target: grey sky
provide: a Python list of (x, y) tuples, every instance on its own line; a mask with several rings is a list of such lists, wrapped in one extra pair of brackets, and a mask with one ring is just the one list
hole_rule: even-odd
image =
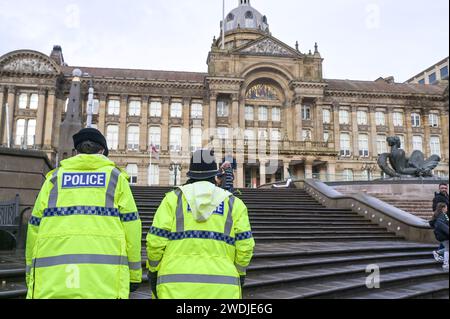
[[(206, 57), (214, 36), (220, 36), (219, 24), (222, 16), (222, 0), (57, 0), (42, 0), (38, 1), (22, 0), (0, 0), (0, 55), (19, 49), (32, 49), (49, 54), (54, 43), (62, 45), (65, 58), (68, 65), (206, 72)], [(374, 80), (380, 76), (394, 75), (398, 82), (405, 80), (449, 55), (449, 0), (443, 0), (281, 0), (251, 0), (252, 5), (268, 17), (272, 35), (293, 47), (298, 39), (302, 53), (312, 49), (316, 40), (319, 44), (319, 49), (324, 59), (324, 77), (329, 78), (364, 80)], [(238, 0), (226, 0), (226, 12), (237, 6)]]

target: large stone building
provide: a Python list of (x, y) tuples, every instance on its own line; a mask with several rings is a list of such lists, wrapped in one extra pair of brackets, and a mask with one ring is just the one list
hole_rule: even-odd
[[(440, 154), (444, 162), (436, 169), (437, 175), (448, 175), (449, 143), (448, 94), (445, 98), (446, 85), (397, 84), (391, 79), (380, 78), (374, 82), (324, 79), (322, 66), (323, 60), (317, 46), (310, 52), (303, 52), (284, 43), (270, 34), (267, 18), (254, 9), (247, 0), (240, 0), (238, 7), (228, 14), (224, 23), (225, 36), (214, 39), (207, 60), (208, 68), (206, 73), (116, 69), (70, 66), (65, 63), (61, 47), (55, 46), (50, 56), (30, 50), (20, 50), (5, 54), (0, 59), (1, 144), (8, 145), (8, 127), (11, 146), (43, 149), (55, 163), (64, 156), (58, 153), (60, 125), (65, 117), (73, 71), (78, 67), (86, 74), (81, 79), (83, 96), (82, 107), (82, 119), (86, 121), (87, 97), (90, 79), (95, 89), (94, 125), (106, 134), (111, 151), (111, 158), (130, 173), (133, 182), (142, 185), (168, 185), (180, 180), (180, 174), (170, 168), (171, 164), (182, 164), (183, 182), (192, 150), (204, 147), (214, 147), (219, 158), (232, 151), (237, 163), (237, 186), (254, 186), (286, 178), (289, 169), (299, 178), (315, 176), (324, 179), (367, 179), (377, 160), (378, 154), (387, 151), (386, 137), (398, 134), (407, 153), (419, 148), (427, 155)], [(152, 157), (153, 144), (160, 152)], [(371, 175), (381, 176), (377, 168)], [(5, 108), (8, 104), (8, 117)]]
[(449, 56), (425, 70), (416, 75), (407, 81), (406, 83), (429, 84), (435, 84), (441, 81), (448, 81), (449, 75)]

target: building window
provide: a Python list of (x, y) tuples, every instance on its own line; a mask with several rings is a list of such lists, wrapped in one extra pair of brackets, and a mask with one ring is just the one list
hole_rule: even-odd
[(331, 111), (327, 109), (326, 109), (324, 110), (323, 111), (323, 124), (330, 124), (331, 122)]
[(141, 114), (141, 102), (139, 101), (130, 101), (129, 106), (129, 116), (140, 116)]
[(202, 129), (200, 128), (192, 128), (191, 131), (191, 152), (194, 152), (202, 149)]
[(412, 113), (411, 115), (412, 127), (420, 127), (421, 125), (421, 119), (420, 114), (416, 113)]
[(128, 150), (137, 151), (139, 148), (139, 136), (140, 130), (139, 126), (129, 126), (128, 129)]
[(360, 134), (358, 138), (359, 152), (359, 156), (362, 157), (369, 157), (369, 139), (368, 135), (364, 134)]
[(325, 142), (329, 142), (330, 136), (329, 132), (324, 132), (324, 137), (323, 135), (324, 141)]
[(447, 78), (449, 74), (448, 70), (448, 66), (444, 66), (444, 67), (440, 69), (440, 76), (442, 80), (446, 79)]
[(275, 141), (276, 142), (281, 140), (281, 134), (280, 130), (276, 129), (272, 129), (271, 134), (271, 141)]
[(245, 28), (254, 28), (255, 26), (255, 22), (253, 13), (251, 11), (247, 11), (245, 15)]
[(28, 95), (24, 93), (23, 93), (19, 95), (19, 109), (26, 109), (28, 104)]
[(425, 83), (425, 79), (420, 79), (418, 82), (418, 84), (424, 85)]
[(151, 102), (150, 105), (150, 117), (160, 118), (162, 114), (162, 106), (161, 102)]
[(430, 140), (430, 145), (431, 153), (432, 155), (436, 155), (441, 156), (441, 151), (440, 138), (435, 136), (432, 136)]
[(30, 106), (29, 104), (30, 109), (34, 110), (38, 109), (39, 99), (39, 98), (38, 94), (31, 94), (30, 99)]
[(227, 101), (223, 100), (219, 100), (217, 103), (217, 116), (220, 117), (228, 117), (229, 115), (229, 106)]
[(273, 107), (272, 110), (272, 121), (275, 122), (280, 122), (281, 120), (281, 109), (277, 107)]
[(250, 106), (246, 106), (245, 109), (245, 120), (248, 121), (254, 121), (254, 107)]
[(393, 115), (393, 123), (395, 127), (403, 127), (404, 123), (404, 120), (403, 113), (398, 112), (394, 112)]
[(129, 175), (130, 179), (130, 184), (132, 185), (136, 185), (138, 182), (138, 166), (135, 164), (128, 164), (126, 168), (127, 174)]
[(149, 138), (150, 146), (152, 146), (152, 145), (158, 150), (160, 150), (161, 140), (161, 128), (159, 127), (150, 127), (149, 132)]
[(352, 169), (344, 169), (343, 171), (343, 175), (344, 181), (353, 181), (354, 179), (354, 174)]
[(218, 127), (217, 130), (217, 135), (220, 140), (225, 140), (229, 139), (229, 131), (227, 127)]
[(386, 136), (382, 135), (379, 135), (378, 134), (376, 143), (377, 147), (377, 154), (380, 155), (384, 153), (387, 153), (387, 141)]
[(115, 125), (109, 125), (107, 128), (107, 134), (106, 139), (107, 137), (107, 143), (110, 150), (116, 150), (118, 149), (119, 133), (119, 126)]
[(259, 107), (259, 121), (268, 121), (268, 111), (267, 107), (263, 106), (260, 106), (262, 107)]
[(182, 146), (182, 129), (177, 127), (175, 128), (171, 128), (170, 131), (170, 151), (175, 152), (180, 152), (182, 149), (181, 144)]
[(36, 127), (36, 120), (34, 119), (30, 120), (28, 120), (27, 131), (27, 138), (26, 145), (29, 146), (33, 146), (35, 145)]
[(437, 80), (436, 73), (433, 73), (429, 75), (429, 82), (430, 84), (434, 84)]
[(358, 125), (368, 125), (368, 113), (365, 111), (358, 111), (357, 114), (357, 121)]
[(340, 110), (339, 112), (339, 116), (340, 124), (342, 125), (346, 125), (350, 124), (350, 116), (349, 111), (345, 110)]
[(311, 106), (308, 105), (304, 105), (302, 109), (302, 119), (305, 120), (311, 120)]
[(266, 141), (268, 138), (268, 133), (267, 129), (259, 129), (258, 132), (258, 137), (260, 141)]
[(158, 186), (159, 184), (159, 166), (155, 164), (153, 164), (149, 166), (148, 175), (148, 185), (151, 186)]
[(182, 103), (172, 103), (171, 106), (171, 118), (182, 118)]
[(25, 133), (26, 121), (23, 119), (18, 119), (16, 123), (16, 134), (15, 143), (18, 147), (19, 146), (25, 145)]
[(203, 105), (198, 103), (195, 103), (191, 105), (191, 118), (194, 119), (202, 119), (203, 117)]
[(423, 152), (423, 140), (421, 136), (413, 136), (413, 150), (417, 150)]
[(120, 101), (118, 100), (109, 100), (108, 105), (108, 115), (120, 116)]
[(302, 130), (302, 140), (305, 141), (311, 141), (311, 131), (309, 130)]
[(399, 148), (404, 148), (405, 146), (405, 137), (402, 135), (398, 135), (396, 136), (400, 139), (401, 147)]
[(340, 136), (340, 150), (341, 148), (340, 155), (343, 157), (350, 157), (351, 155), (351, 139), (349, 134), (347, 133), (342, 133)]
[(256, 140), (255, 139), (255, 137), (254, 130), (248, 129), (246, 129), (244, 133), (244, 138), (245, 142), (252, 141)]
[(439, 118), (438, 114), (431, 113), (429, 116), (429, 123), (430, 127), (435, 127), (435, 128), (439, 127)]
[(385, 126), (386, 123), (385, 118), (385, 113), (380, 111), (378, 113), (377, 111), (375, 115), (376, 119), (376, 125), (379, 126)]

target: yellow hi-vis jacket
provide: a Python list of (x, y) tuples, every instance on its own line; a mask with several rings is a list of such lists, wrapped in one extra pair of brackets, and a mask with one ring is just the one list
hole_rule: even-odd
[(142, 236), (141, 223), (137, 209), (128, 181), (128, 175), (117, 168), (113, 162), (100, 155), (79, 155), (61, 162), (61, 167), (49, 173), (36, 202), (28, 228), (26, 252), (28, 299), (128, 299), (130, 283), (140, 283), (142, 279), (141, 254), (141, 240)]
[(252, 258), (255, 244), (252, 234), (248, 216), (247, 208), (242, 201), (231, 194), (207, 182), (200, 182), (182, 187), (173, 192), (167, 194), (156, 213), (153, 224), (147, 237), (147, 251), (148, 257), (147, 266), (151, 272), (158, 272), (157, 293), (159, 299), (242, 299), (242, 293), (240, 285), (240, 276), (245, 275)]

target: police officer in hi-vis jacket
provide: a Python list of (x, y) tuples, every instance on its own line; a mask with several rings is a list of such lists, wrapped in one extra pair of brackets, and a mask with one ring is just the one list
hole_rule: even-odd
[(83, 129), (73, 137), (78, 156), (62, 161), (60, 167), (49, 173), (35, 204), (28, 230), (26, 252), (28, 299), (128, 299), (131, 291), (135, 290), (142, 279), (141, 258), (141, 223), (135, 202), (129, 186), (129, 176), (108, 159), (108, 147), (104, 136), (97, 129)]
[(204, 150), (195, 153), (191, 161), (188, 183), (174, 191), (167, 194), (156, 213), (153, 224), (147, 238), (147, 247), (149, 275), (154, 299), (242, 299), (242, 289), (247, 269), (252, 258), (255, 244), (252, 234), (246, 206), (240, 199), (215, 185), (218, 168), (212, 151)]

